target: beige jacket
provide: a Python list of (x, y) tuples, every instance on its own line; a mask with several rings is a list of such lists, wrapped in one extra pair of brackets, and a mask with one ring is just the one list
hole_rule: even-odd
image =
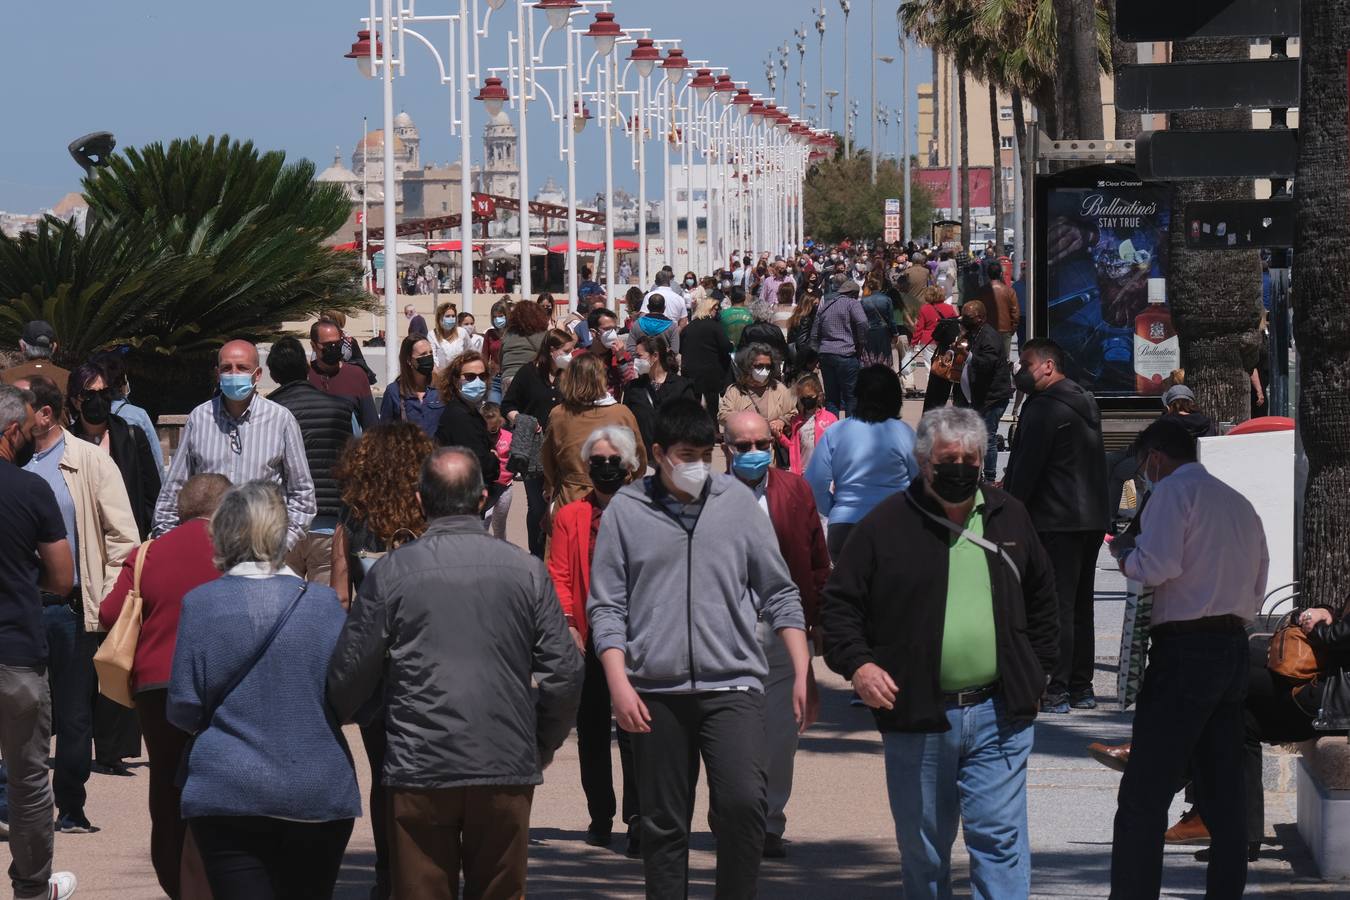
[(78, 543), (78, 555), (75, 561), (79, 578), (85, 631), (102, 632), (98, 617), (99, 606), (115, 584), (124, 562), (138, 542), (138, 530), (120, 471), (109, 455), (93, 444), (76, 437), (67, 431), (65, 435), (65, 448), (59, 466), (74, 503)]

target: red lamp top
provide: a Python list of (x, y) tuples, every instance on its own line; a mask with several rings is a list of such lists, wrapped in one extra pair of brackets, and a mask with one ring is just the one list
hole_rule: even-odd
[(690, 82), (690, 86), (696, 89), (701, 89), (712, 90), (716, 85), (716, 80), (711, 73), (711, 69), (705, 68), (700, 68), (696, 70), (696, 77)]
[(628, 60), (635, 62), (642, 62), (649, 61), (654, 63), (661, 60), (661, 52), (655, 45), (654, 39), (648, 38), (639, 38), (636, 45), (629, 55)]
[(623, 31), (615, 19), (615, 14), (611, 12), (596, 12), (594, 20), (584, 35), (592, 38), (609, 37), (617, 38), (623, 36)]
[(682, 49), (675, 47), (669, 50), (667, 56), (661, 65), (661, 69), (687, 69), (690, 65), (689, 61), (684, 55)]
[(582, 4), (577, 0), (538, 0), (537, 7), (546, 11), (552, 9), (562, 9), (570, 11), (581, 8)]
[(738, 88), (731, 102), (737, 106), (750, 107), (756, 102), (747, 88)]
[[(360, 30), (357, 34), (357, 41), (353, 43), (349, 52), (343, 56), (348, 59), (357, 59), (363, 57), (369, 57), (371, 53), (371, 30)], [(378, 58), (383, 56), (383, 47), (376, 32), (375, 43), (375, 54)]]
[(506, 102), (510, 100), (509, 92), (504, 86), (501, 78), (495, 77), (487, 77), (475, 99), (481, 101), (495, 101)]
[(720, 94), (731, 94), (733, 95), (737, 93), (737, 88), (728, 73), (723, 73), (717, 77), (716, 83), (714, 86), (714, 91)]

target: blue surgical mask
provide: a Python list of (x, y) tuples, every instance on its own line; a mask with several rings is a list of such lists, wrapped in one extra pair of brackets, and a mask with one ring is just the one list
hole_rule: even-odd
[(735, 474), (746, 480), (757, 482), (763, 478), (773, 460), (773, 452), (766, 450), (752, 450), (748, 452), (733, 454), (732, 467)]
[(460, 392), (465, 399), (472, 401), (477, 401), (482, 399), (486, 392), (487, 388), (486, 382), (482, 379), (478, 379), (473, 381), (462, 384), (460, 388)]
[(219, 384), (222, 395), (232, 401), (240, 402), (249, 399), (255, 390), (252, 373), (233, 373), (219, 375)]
[(493, 324), (495, 328), (499, 330), (505, 328), (507, 321), (506, 317), (501, 316), (493, 317)]

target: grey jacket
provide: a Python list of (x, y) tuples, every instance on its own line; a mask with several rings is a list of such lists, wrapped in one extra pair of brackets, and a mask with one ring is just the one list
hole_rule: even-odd
[(608, 649), (624, 650), (629, 678), (638, 692), (697, 692), (739, 687), (760, 690), (769, 668), (755, 630), (760, 616), (775, 630), (806, 627), (799, 592), (781, 555), (773, 527), (751, 491), (733, 477), (720, 475), (710, 478), (701, 514), (690, 531), (660, 501), (666, 492), (658, 475), (625, 486), (611, 501), (602, 518), (593, 559), (587, 611), (592, 642), (597, 655)]
[(350, 721), (372, 698), (381, 697), (388, 744), (382, 783), (392, 787), (427, 789), (482, 785), (541, 784), (541, 770), (564, 741), (575, 719), (584, 671), (583, 660), (570, 637), (556, 593), (543, 563), (508, 543), (489, 536), (476, 516), (435, 519), (423, 536), (380, 559), (365, 578), (332, 656), (327, 678), (328, 698), (342, 721)]

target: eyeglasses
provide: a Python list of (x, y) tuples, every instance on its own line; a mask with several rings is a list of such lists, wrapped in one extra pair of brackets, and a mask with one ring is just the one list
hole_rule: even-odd
[(772, 439), (765, 439), (756, 441), (742, 441), (731, 444), (737, 452), (743, 453), (747, 453), (753, 450), (767, 451), (773, 448), (773, 443)]
[(589, 458), (589, 464), (592, 466), (601, 466), (605, 465), (616, 466), (622, 466), (623, 461), (621, 456), (608, 456), (594, 455)]
[(461, 373), (460, 377), (463, 383), (469, 383), (481, 380), (486, 381), (487, 377), (486, 373)]

